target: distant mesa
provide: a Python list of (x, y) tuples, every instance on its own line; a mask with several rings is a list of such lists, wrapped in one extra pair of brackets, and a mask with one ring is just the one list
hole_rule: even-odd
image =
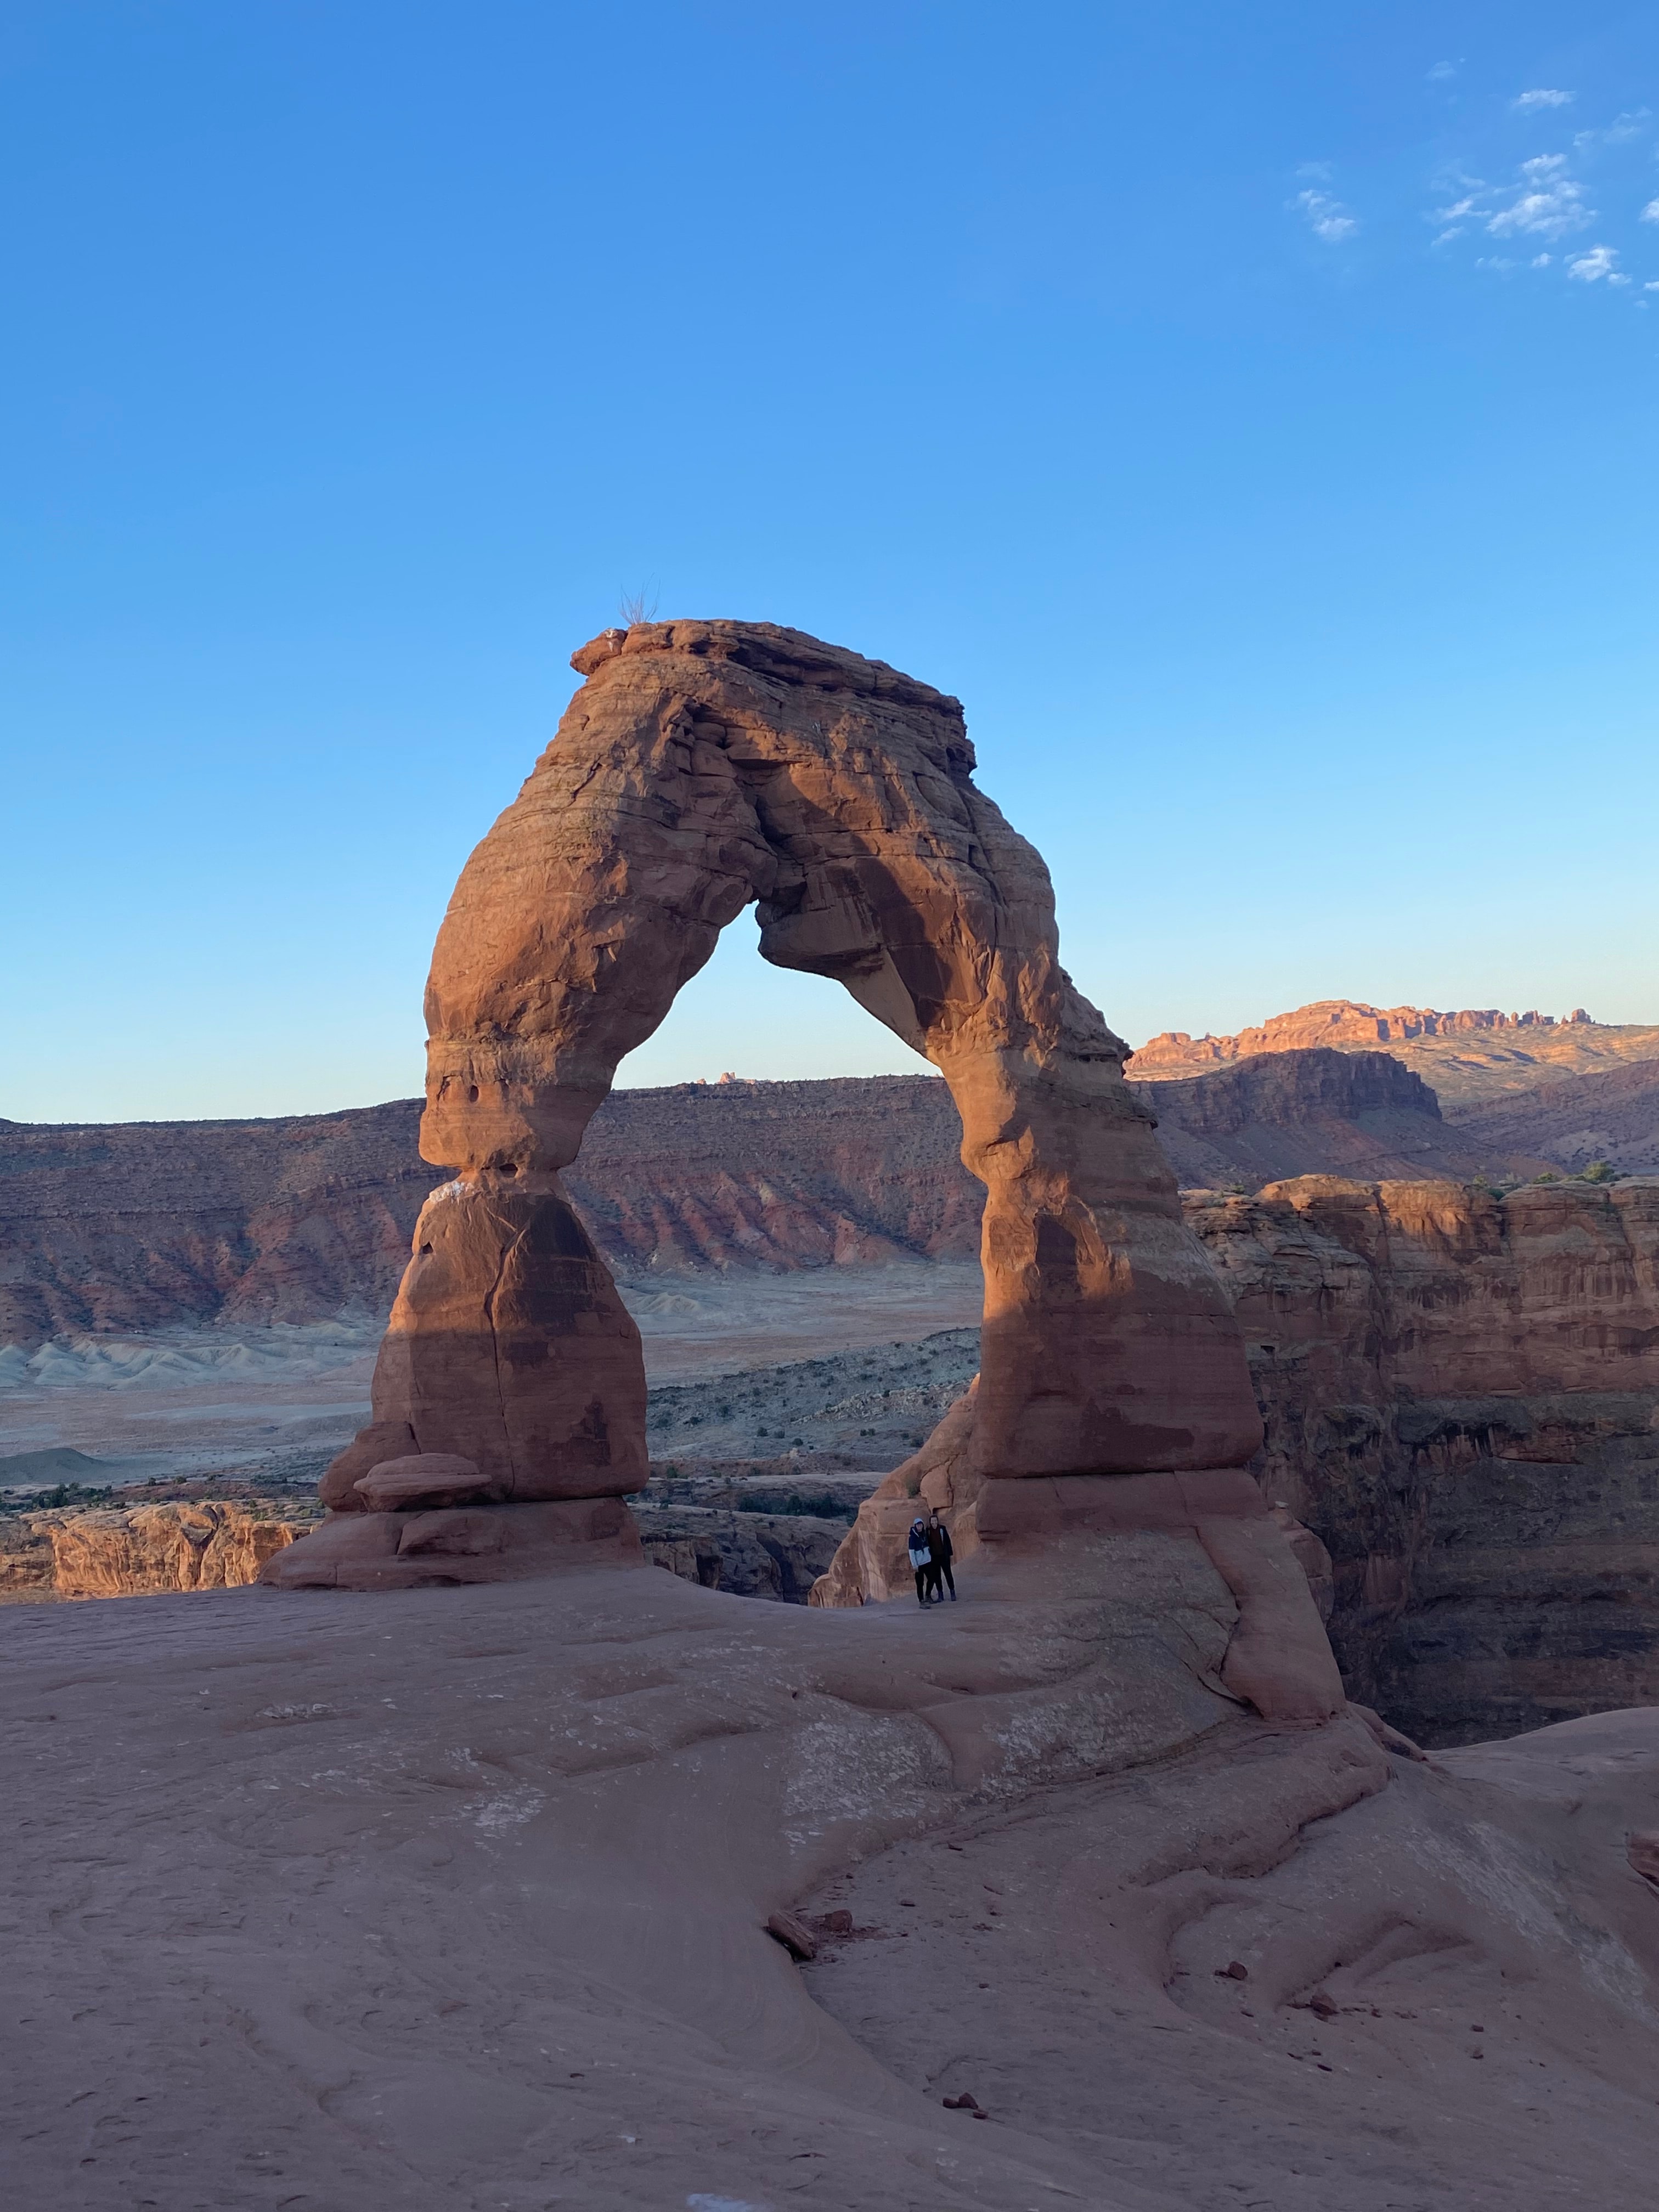
[(1133, 1054), (1133, 1076), (1181, 1078), (1249, 1057), (1320, 1048), (1351, 1052), (1388, 1050), (1429, 1082), (1448, 1106), (1574, 1075), (1604, 1072), (1627, 1061), (1659, 1057), (1659, 1025), (1597, 1024), (1582, 1006), (1560, 1018), (1534, 1010), (1506, 1013), (1496, 1009), (1440, 1010), (1407, 1006), (1387, 1009), (1346, 999), (1313, 1003), (1230, 1036), (1167, 1030), (1150, 1040)]
[(1406, 1006), (1383, 1010), (1364, 1002), (1341, 1000), (1314, 1002), (1233, 1036), (1194, 1037), (1186, 1031), (1164, 1031), (1134, 1054), (1144, 1067), (1166, 1061), (1226, 1061), (1254, 1054), (1323, 1046), (1358, 1050), (1425, 1037), (1448, 1037), (1510, 1030), (1600, 1027), (1582, 1006), (1560, 1019), (1534, 1010), (1506, 1014), (1497, 1009), (1439, 1010)]

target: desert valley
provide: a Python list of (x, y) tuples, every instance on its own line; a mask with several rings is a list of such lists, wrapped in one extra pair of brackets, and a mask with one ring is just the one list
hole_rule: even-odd
[[(1427, 1743), (1449, 1743), (1659, 1697), (1659, 1596), (1645, 1563), (1659, 1535), (1659, 1030), (1341, 1004), (1279, 1018), (1239, 1040), (1155, 1039), (1128, 1067), (1183, 1188), (1183, 1207), (1239, 1313), (1266, 1433), (1255, 1477), (1329, 1552), (1320, 1591), (1348, 1680)], [(366, 1413), (372, 1356), (424, 1197), (442, 1178), (416, 1151), (420, 1101), (283, 1122), (0, 1129), (10, 1280), (0, 1287), (1, 1591), (21, 1599), (196, 1588), (252, 1578), (272, 1547), (317, 1520), (316, 1479)], [(651, 1480), (635, 1507), (652, 1556), (712, 1588), (804, 1601), (876, 1479), (923, 1441), (976, 1369), (981, 1188), (960, 1164), (961, 1123), (945, 1085), (927, 1077), (758, 1084), (732, 1079), (608, 1098), (566, 1183), (641, 1332), (651, 1389)], [(1214, 1072), (1136, 1079), (1182, 1052)]]

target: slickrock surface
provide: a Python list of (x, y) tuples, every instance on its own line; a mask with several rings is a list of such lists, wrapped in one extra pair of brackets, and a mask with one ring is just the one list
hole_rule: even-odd
[(1314, 1176), (1269, 1187), (1257, 1198), (1189, 1199), (1188, 1215), (1235, 1300), (1267, 1431), (1258, 1480), (1323, 1540), (1334, 1559), (1336, 1601), (1330, 1630), (1350, 1689), (1422, 1741), (1454, 1743), (1607, 1707), (1659, 1702), (1659, 1180), (1526, 1186), (1501, 1199), (1468, 1186), (1422, 1182), (1366, 1184)]
[[(819, 2203), (840, 2212), (1018, 2212), (1049, 2203), (1143, 2212), (1267, 2203), (1278, 2212), (1560, 2212), (1583, 2203), (1646, 2212), (1659, 2146), (1659, 1900), (1627, 1853), (1656, 1825), (1659, 1717), (1618, 1715), (1425, 1765), (1386, 1754), (1356, 1714), (1288, 1735), (1256, 1723), (1215, 1687), (1237, 1614), (1224, 1580), (1188, 1541), (1150, 1532), (1067, 1547), (1057, 1564), (963, 1566), (958, 1606), (827, 1612), (744, 1602), (652, 1569), (580, 1570), (532, 1583), (374, 1596), (246, 1590), (0, 1611), (0, 1863), (14, 1898), (0, 2106), (11, 2196), (34, 2212), (498, 2212), (501, 2205), (614, 2212)], [(764, 1927), (781, 1911), (815, 1922), (816, 1958), (803, 1969)]]
[(435, 1514), (397, 1530), (325, 1524), (264, 1571), (290, 1587), (321, 1568), (383, 1581), (388, 1537), (402, 1574), (418, 1571), (410, 1550), (441, 1551), (448, 1576), (509, 1572), (506, 1555), (552, 1524), (542, 1504), (610, 1498), (638, 1488), (645, 1471), (645, 1380), (637, 1330), (561, 1181), (623, 1056), (653, 1032), (730, 921), (757, 903), (763, 957), (835, 980), (944, 1074), (963, 1121), (962, 1160), (987, 1188), (981, 1243), (986, 1286), (974, 1451), (1004, 1479), (1237, 1467), (1261, 1436), (1237, 1328), (1182, 1214), (1148, 1113), (1123, 1083), (1124, 1047), (1060, 967), (1052, 888), (1040, 858), (972, 783), (973, 756), (957, 702), (890, 668), (775, 625), (682, 621), (606, 633), (572, 657), (586, 680), (522, 792), (467, 861), (439, 934), (427, 992), (428, 1060), (422, 1156), (457, 1170), (423, 1206), (374, 1376), (371, 1421), (325, 1474), (321, 1497), (341, 1516), (362, 1516), (376, 1465), (414, 1455), (458, 1454), (476, 1462), (498, 1504), (467, 1510), (438, 1541)]
[(1556, 1080), (1496, 1099), (1461, 1105), (1451, 1112), (1449, 1134), (1453, 1140), (1497, 1158), (1522, 1152), (1533, 1152), (1554, 1169), (1577, 1171), (1600, 1160), (1622, 1174), (1659, 1173), (1659, 1058), (1639, 1060), (1601, 1074), (1582, 1075), (1565, 1084)]
[(1241, 1058), (1324, 1046), (1347, 1052), (1386, 1049), (1433, 1086), (1445, 1107), (1493, 1098), (1546, 1081), (1612, 1070), (1625, 1062), (1659, 1056), (1659, 1025), (1597, 1024), (1581, 1008), (1559, 1019), (1534, 1012), (1505, 1014), (1493, 1008), (1449, 1012), (1413, 1007), (1380, 1009), (1365, 1003), (1343, 1000), (1314, 1003), (1232, 1036), (1194, 1037), (1183, 1031), (1165, 1031), (1140, 1048), (1133, 1057), (1137, 1077), (1187, 1077)]

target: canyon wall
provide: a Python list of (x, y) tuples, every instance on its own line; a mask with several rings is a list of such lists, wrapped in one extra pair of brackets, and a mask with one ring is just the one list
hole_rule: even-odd
[(438, 1176), (420, 1159), (416, 1145), (419, 1102), (401, 1102), (335, 1114), (260, 1121), (52, 1126), (0, 1122), (0, 1341), (33, 1348), (49, 1337), (88, 1332), (137, 1331), (218, 1319), (247, 1323), (298, 1322), (332, 1315), (355, 1304), (383, 1311), (394, 1296), (419, 1208)]
[(1187, 1214), (1230, 1288), (1246, 1339), (1267, 1438), (1255, 1470), (1267, 1494), (1318, 1533), (1334, 1560), (1333, 1641), (1352, 1692), (1410, 1734), (1442, 1744), (1516, 1732), (1584, 1712), (1659, 1701), (1659, 1176), (1600, 1188), (1581, 1183), (1528, 1186), (1504, 1198), (1449, 1182), (1379, 1183), (1310, 1176), (1268, 1187), (1255, 1198), (1208, 1194), (1188, 1201)]
[(236, 1502), (194, 1501), (34, 1511), (0, 1516), (0, 1601), (107, 1597), (237, 1587), (253, 1583), (264, 1563), (303, 1533), (309, 1522)]
[[(234, 1325), (313, 1321), (354, 1305), (384, 1313), (396, 1291), (421, 1204), (442, 1176), (417, 1153), (418, 1100), (337, 1114), (256, 1121), (40, 1127), (0, 1122), (0, 1342), (33, 1349), (49, 1337), (218, 1321)], [(983, 1190), (960, 1164), (960, 1118), (943, 1083), (920, 1077), (769, 1083), (735, 1081), (611, 1093), (596, 1114), (565, 1185), (602, 1255), (623, 1276), (684, 1267), (780, 1269), (977, 1255)], [(1131, 1085), (1157, 1112), (1162, 1147), (1183, 1185), (1244, 1184), (1315, 1170), (1370, 1177), (1472, 1174), (1483, 1166), (1537, 1170), (1518, 1128), (1498, 1148), (1443, 1122), (1432, 1091), (1388, 1054), (1316, 1050), (1242, 1061), (1192, 1079)]]

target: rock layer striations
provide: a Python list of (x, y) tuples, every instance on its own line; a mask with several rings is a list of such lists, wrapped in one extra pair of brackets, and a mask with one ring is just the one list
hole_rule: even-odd
[[(58, 1127), (0, 1122), (0, 1388), (9, 1346), (30, 1355), (52, 1338), (208, 1323), (240, 1327), (323, 1320), (360, 1301), (383, 1313), (397, 1291), (422, 1204), (444, 1174), (418, 1156), (419, 1101), (240, 1124), (205, 1121)], [(945, 1085), (920, 1075), (776, 1082), (732, 1079), (611, 1093), (596, 1114), (563, 1186), (608, 1264), (621, 1270), (788, 1269), (969, 1256), (978, 1252), (983, 1188), (961, 1166), (961, 1122)], [(1183, 1186), (1248, 1186), (1310, 1171), (1381, 1176), (1522, 1173), (1592, 1158), (1534, 1140), (1520, 1099), (1498, 1134), (1445, 1124), (1431, 1091), (1387, 1054), (1319, 1049), (1256, 1055), (1178, 1082), (1129, 1085), (1157, 1113), (1161, 1147)], [(1554, 1127), (1584, 1133), (1617, 1164), (1658, 1164), (1659, 1109), (1638, 1093), (1572, 1117), (1577, 1083), (1550, 1086)], [(1626, 1126), (1647, 1148), (1620, 1152), (1613, 1131)]]
[(1322, 1537), (1335, 1564), (1332, 1635), (1350, 1688), (1421, 1740), (1452, 1743), (1659, 1698), (1659, 1179), (1527, 1185), (1501, 1199), (1483, 1188), (1426, 1181), (1367, 1183), (1312, 1176), (1269, 1187), (1255, 1198), (1202, 1194), (1187, 1210), (1236, 1304), (1267, 1431), (1256, 1472), (1269, 1502), (1281, 1500)]

